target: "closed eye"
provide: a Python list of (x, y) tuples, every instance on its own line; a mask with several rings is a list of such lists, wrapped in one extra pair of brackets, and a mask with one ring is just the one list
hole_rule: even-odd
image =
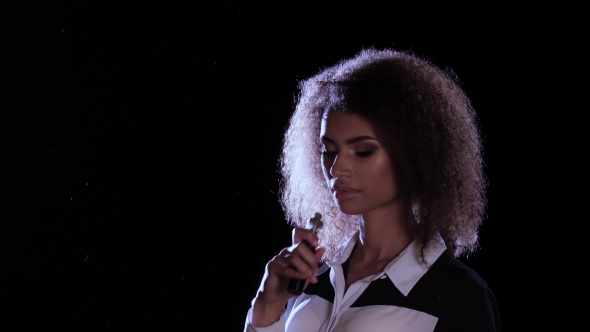
[(336, 156), (337, 152), (338, 151), (331, 151), (323, 150), (322, 153), (322, 155), (330, 157), (332, 157)]
[(356, 155), (362, 158), (368, 157), (369, 156), (373, 154), (374, 152), (374, 150), (371, 150), (367, 151), (361, 151), (355, 152)]

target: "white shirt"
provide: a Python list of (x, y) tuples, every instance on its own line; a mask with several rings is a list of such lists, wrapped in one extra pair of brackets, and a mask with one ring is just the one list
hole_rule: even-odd
[[(442, 294), (451, 303), (455, 302), (455, 292), (446, 295), (446, 290), (455, 288), (456, 272), (466, 270), (467, 279), (477, 279), (466, 282), (474, 287), (481, 286), (491, 295), (492, 304), (487, 298), (483, 316), (492, 316), (490, 325), (500, 327), (494, 298), (482, 279), (470, 269), (454, 259), (449, 253), (439, 264), (439, 272), (428, 278), (432, 282), (424, 281), (424, 290), (415, 292), (416, 296), (408, 296), (421, 279), (445, 251), (446, 247), (440, 236), (433, 240), (425, 253), (425, 264), (422, 259), (420, 242), (415, 239), (379, 273), (366, 277), (352, 284), (345, 293), (345, 282), (342, 265), (350, 256), (358, 239), (358, 232), (334, 259), (321, 267), (317, 274), (319, 280), (317, 284), (308, 286), (304, 293), (289, 300), (285, 311), (277, 322), (265, 328), (255, 328), (250, 324), (252, 309), (248, 312), (245, 328), (246, 332), (281, 332), (320, 331), (324, 332), (381, 331), (434, 331), (440, 317), (456, 310), (448, 307), (448, 303), (437, 306), (436, 295), (440, 299)], [(484, 326), (491, 319), (483, 319)], [(437, 290), (439, 284), (443, 289)]]

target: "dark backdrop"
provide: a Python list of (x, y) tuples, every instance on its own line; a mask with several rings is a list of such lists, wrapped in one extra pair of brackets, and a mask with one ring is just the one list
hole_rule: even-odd
[(266, 262), (290, 241), (290, 227), (285, 224), (276, 193), (278, 189), (277, 159), (299, 81), (365, 47), (409, 49), (457, 72), (478, 113), (485, 137), (485, 158), (490, 185), (488, 214), (481, 231), (481, 251), (463, 261), (477, 271), (495, 291), (505, 331), (535, 331), (578, 326), (588, 306), (586, 233), (582, 230), (589, 218), (580, 213), (588, 198), (588, 130), (582, 114), (587, 86), (584, 22), (586, 7), (581, 1), (539, 1), (528, 5), (511, 2), (488, 2), (476, 5), (461, 1), (385, 5), (370, 1), (350, 3), (218, 1), (208, 6), (163, 2), (152, 4), (79, 0), (0, 3), (0, 149), (0, 258), (2, 323), (70, 330), (102, 329), (187, 331), (204, 329), (203, 324), (215, 324), (222, 331), (241, 331), (248, 306), (257, 289)]

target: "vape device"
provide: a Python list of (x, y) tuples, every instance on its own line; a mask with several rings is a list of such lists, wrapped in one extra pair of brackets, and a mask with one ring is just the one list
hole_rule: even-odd
[[(301, 295), (305, 286), (306, 279), (291, 279), (288, 285), (287, 290), (291, 293), (295, 295)], [(315, 236), (317, 236), (319, 231), (323, 225), (321, 218), (321, 214), (316, 212), (314, 217), (309, 219), (307, 226), (307, 228), (311, 229)], [(313, 251), (316, 249), (310, 245), (306, 240), (301, 241), (306, 245)]]

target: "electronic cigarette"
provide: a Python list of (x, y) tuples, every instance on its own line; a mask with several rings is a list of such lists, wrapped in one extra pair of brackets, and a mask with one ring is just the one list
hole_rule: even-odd
[[(295, 295), (301, 295), (305, 286), (306, 279), (296, 279), (292, 278), (289, 283), (287, 289), (289, 292)], [(316, 213), (314, 217), (309, 219), (307, 227), (311, 229), (316, 237), (323, 224), (320, 213)], [(313, 251), (316, 249), (310, 245), (307, 241), (303, 240), (302, 242), (307, 245), (309, 249)]]

